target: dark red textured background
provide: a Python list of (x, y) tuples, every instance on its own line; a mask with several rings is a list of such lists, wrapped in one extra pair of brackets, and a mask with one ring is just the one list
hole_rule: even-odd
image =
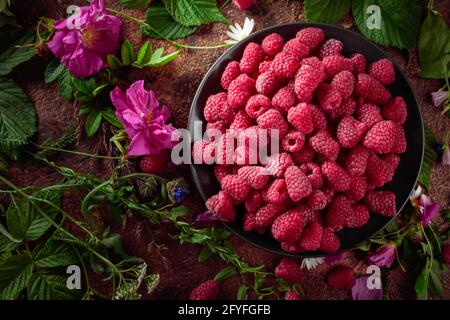
[[(160, 274), (161, 280), (157, 289), (150, 295), (142, 296), (149, 299), (178, 299), (187, 298), (191, 289), (203, 281), (213, 276), (226, 265), (217, 257), (200, 264), (196, 260), (201, 247), (193, 245), (181, 245), (169, 236), (175, 231), (168, 225), (152, 226), (144, 218), (130, 213), (123, 224), (114, 223), (105, 212), (101, 223), (105, 225), (112, 224), (112, 229), (122, 234), (125, 248), (130, 254), (143, 257), (149, 265), (149, 271)], [(211, 50), (184, 50), (178, 58), (163, 68), (140, 71), (135, 70), (123, 75), (128, 82), (144, 79), (148, 88), (155, 90), (160, 100), (172, 108), (174, 126), (185, 128), (192, 99), (197, 87), (206, 71), (225, 49)], [(76, 117), (77, 106), (64, 100), (58, 93), (57, 85), (44, 85), (43, 72), (48, 58), (36, 59), (15, 71), (14, 77), (35, 103), (39, 119), (39, 132), (37, 138), (39, 142), (60, 136), (66, 129), (74, 125), (81, 128), (83, 122)], [(439, 110), (432, 106), (429, 93), (438, 89), (440, 85), (439, 81), (425, 80), (416, 76), (419, 69), (416, 49), (410, 52), (386, 49), (407, 75), (418, 97), (425, 122), (436, 134), (438, 141), (442, 141), (450, 127), (450, 119), (439, 115)], [(294, 0), (258, 1), (258, 5), (245, 12), (240, 11), (230, 3), (222, 11), (230, 21), (242, 23), (246, 15), (256, 20), (255, 30), (281, 23), (304, 20), (302, 2)], [(16, 10), (22, 25), (32, 25), (41, 16), (58, 19), (65, 16), (66, 8), (71, 4), (84, 5), (84, 0), (23, 0), (18, 2)], [(316, 269), (307, 271), (301, 284), (304, 290), (306, 299), (350, 299), (350, 293), (331, 289), (326, 283), (325, 277), (333, 265), (322, 265)], [(43, 186), (57, 182), (61, 177), (48, 168), (29, 161), (12, 166), (11, 174), (13, 182), (20, 186), (33, 184)], [(414, 284), (418, 272), (409, 269), (405, 273), (398, 267), (387, 274), (386, 290), (390, 299), (415, 299)], [(79, 172), (90, 172), (106, 178), (114, 164), (110, 162), (64, 154), (59, 154), (51, 158), (59, 164), (68, 166)], [(233, 236), (232, 241), (241, 256), (251, 265), (264, 264), (272, 271), (280, 258), (252, 246)], [(431, 197), (447, 207), (450, 193), (450, 166), (435, 165), (431, 179)], [(227, 26), (222, 24), (211, 24), (203, 27), (184, 41), (193, 45), (209, 45), (221, 43), (226, 37)], [(95, 137), (87, 138), (80, 129), (76, 148), (81, 151), (105, 154), (111, 153), (113, 149), (108, 142), (110, 133), (105, 126)], [(139, 33), (140, 26), (125, 20), (122, 37), (133, 42), (136, 48), (146, 39)], [(240, 280), (232, 277), (223, 283), (220, 298), (234, 299)], [(350, 252), (344, 260), (337, 263), (353, 266), (357, 274), (363, 274), (366, 266), (359, 256)], [(79, 216), (79, 205), (74, 196), (69, 194), (64, 197), (63, 208), (75, 216)], [(187, 204), (195, 214), (204, 210), (203, 201), (194, 189)], [(450, 24), (450, 8), (448, 0), (435, 1), (435, 6)], [(446, 299), (450, 298), (450, 278), (447, 274), (442, 277)], [(184, 175), (189, 178), (186, 168), (170, 168), (170, 176)], [(355, 30), (351, 17), (346, 17), (338, 24)], [(126, 12), (140, 18), (145, 19), (145, 10), (126, 10)], [(169, 50), (173, 50), (163, 42), (151, 40), (154, 46), (164, 46)], [(106, 3), (120, 9), (113, 0)]]

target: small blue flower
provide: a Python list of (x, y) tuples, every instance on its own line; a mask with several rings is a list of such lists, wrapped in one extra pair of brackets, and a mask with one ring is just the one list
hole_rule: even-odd
[(185, 200), (187, 193), (188, 193), (186, 189), (182, 187), (176, 187), (173, 194), (173, 198), (175, 202), (176, 203), (178, 204), (183, 202)]
[(443, 146), (444, 145), (437, 143), (436, 143), (434, 147), (434, 150), (439, 158), (443, 156), (443, 151), (444, 153)]

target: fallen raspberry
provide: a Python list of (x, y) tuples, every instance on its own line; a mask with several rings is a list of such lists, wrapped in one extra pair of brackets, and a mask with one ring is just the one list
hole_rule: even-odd
[(268, 171), (267, 172), (276, 177), (279, 178), (283, 177), (287, 168), (290, 166), (294, 165), (294, 162), (290, 154), (286, 153), (282, 153), (278, 154), (274, 154), (267, 158), (267, 162), (264, 168)]
[(324, 58), (322, 62), (324, 66), (327, 75), (329, 79), (333, 78), (336, 75), (341, 72), (345, 70), (352, 72), (353, 68), (352, 64), (349, 60), (342, 56), (336, 55), (332, 55), (334, 56), (328, 56)]
[(255, 80), (251, 79), (248, 75), (242, 74), (239, 76), (230, 83), (228, 90), (228, 103), (231, 108), (235, 109), (239, 109), (245, 106), (245, 105), (248, 100), (253, 94), (255, 90)]
[(349, 228), (356, 228), (366, 225), (370, 217), (369, 211), (368, 211), (367, 207), (363, 204), (355, 204), (353, 207), (353, 211), (354, 215), (351, 218), (347, 223), (346, 227)]
[(358, 53), (354, 54), (352, 54), (349, 59), (353, 67), (353, 73), (356, 75), (358, 75), (365, 72), (366, 70), (367, 64), (366, 59), (362, 54)]
[(216, 299), (220, 289), (218, 283), (213, 280), (207, 280), (192, 290), (190, 294), (189, 300), (212, 300)]
[(284, 52), (279, 52), (275, 57), (272, 62), (269, 70), (273, 73), (280, 78), (289, 78), (293, 77), (296, 73), (300, 65), (300, 60), (291, 55)]
[(233, 0), (233, 3), (241, 10), (245, 10), (257, 1), (255, 0)]
[(311, 194), (306, 198), (306, 202), (311, 209), (316, 210), (320, 210), (324, 209), (327, 205), (328, 204), (327, 200), (327, 196), (320, 190), (313, 190)]
[(287, 189), (286, 183), (284, 179), (276, 179), (269, 183), (269, 184), (263, 192), (263, 197), (266, 202), (276, 204), (282, 204), (286, 202), (289, 198), (289, 195)]
[(297, 38), (293, 38), (287, 42), (286, 43), (283, 48), (283, 52), (294, 57), (295, 58), (300, 60), (308, 56), (309, 52), (309, 47), (304, 44)]
[(340, 266), (336, 268), (328, 275), (328, 280), (327, 278), (328, 283), (332, 288), (342, 290), (351, 290), (355, 284), (356, 283), (356, 279), (352, 268), (345, 266)]
[(289, 152), (296, 152), (302, 149), (303, 146), (305, 141), (305, 136), (302, 132), (298, 131), (290, 131), (282, 140), (282, 146), (284, 151)]
[(377, 153), (386, 153), (390, 152), (394, 144), (394, 134), (396, 131), (396, 127), (394, 122), (389, 120), (387, 121), (381, 121), (377, 123), (369, 130), (364, 139), (363, 144), (366, 147)]
[(250, 186), (254, 189), (258, 190), (262, 190), (267, 184), (269, 180), (270, 176), (266, 174), (265, 169), (264, 171), (262, 167), (254, 166), (243, 166), (245, 167), (241, 167), (238, 171), (238, 175)]
[(211, 197), (206, 201), (206, 205), (207, 209), (215, 215), (219, 219), (225, 221), (231, 221), (235, 220), (236, 214), (234, 209), (232, 200), (228, 194), (221, 190), (218, 194)]
[(205, 119), (209, 122), (214, 122), (219, 120), (223, 120), (227, 122), (232, 122), (234, 116), (232, 111), (227, 101), (227, 94), (222, 92), (218, 94), (210, 96), (207, 101), (204, 110), (204, 115)]
[(323, 30), (319, 28), (312, 27), (308, 27), (301, 30), (296, 34), (296, 38), (297, 38), (304, 44), (308, 46), (311, 51), (318, 47), (324, 40), (325, 39), (325, 35)]
[(228, 89), (231, 82), (237, 78), (241, 73), (240, 66), (238, 62), (236, 61), (232, 61), (230, 62), (229, 62), (222, 75), (221, 80), (221, 84), (224, 89)]
[(367, 176), (369, 180), (369, 183), (377, 187), (382, 187), (386, 183), (391, 181), (393, 177), (394, 173), (394, 168), (385, 161), (381, 159), (375, 154), (371, 153), (368, 158), (366, 170)]
[(303, 64), (299, 69), (295, 77), (294, 90), (297, 96), (299, 102), (305, 102), (309, 103), (313, 98), (313, 94), (316, 89), (322, 81), (323, 76), (323, 72), (309, 65)]
[(351, 179), (350, 189), (347, 194), (351, 200), (356, 201), (357, 201), (361, 200), (364, 196), (366, 192), (367, 188), (367, 180), (366, 176), (362, 175), (358, 176), (352, 176)]
[(382, 84), (387, 85), (388, 85), (394, 82), (396, 77), (394, 67), (392, 63), (389, 59), (381, 59), (369, 65), (368, 71), (369, 75), (381, 82)]
[(299, 211), (293, 209), (286, 212), (276, 218), (273, 223), (271, 228), (272, 236), (277, 240), (281, 242), (288, 242), (292, 243), (298, 240), (305, 225), (305, 221), (303, 220), (301, 215)]
[(240, 67), (242, 72), (249, 74), (258, 69), (258, 67), (263, 58), (264, 53), (260, 45), (257, 44), (253, 42), (250, 42), (246, 47), (243, 53), (243, 55), (240, 62)]
[(370, 102), (377, 104), (386, 104), (391, 98), (391, 93), (385, 88), (381, 82), (367, 74), (359, 74), (356, 82), (354, 90), (356, 94), (361, 97)]
[(319, 165), (315, 163), (311, 162), (300, 165), (300, 168), (302, 171), (307, 177), (310, 182), (313, 189), (318, 189), (322, 188), (323, 184), (323, 177), (321, 169)]
[(292, 284), (301, 282), (302, 276), (302, 271), (300, 265), (294, 261), (289, 259), (283, 258), (280, 262), (275, 269), (275, 275), (278, 277), (283, 279), (288, 282)]
[(354, 215), (350, 200), (344, 195), (337, 195), (332, 201), (329, 207), (328, 207), (326, 219), (327, 221), (327, 226), (331, 228), (335, 231), (339, 231), (345, 226), (346, 226), (353, 216)]
[(334, 253), (338, 251), (340, 247), (340, 241), (331, 228), (324, 228), (323, 231), (321, 243), (320, 248), (320, 250), (326, 253)]
[(382, 113), (384, 117), (386, 120), (390, 120), (397, 123), (402, 124), (406, 121), (407, 115), (407, 107), (405, 102), (403, 98), (401, 97), (395, 97), (385, 105), (382, 109)]
[[(262, 193), (256, 190), (252, 190), (245, 201), (245, 207), (248, 213), (249, 212), (256, 213), (265, 203), (265, 202), (262, 196)], [(256, 217), (255, 219), (255, 224), (256, 222)]]
[(306, 145), (299, 151), (291, 154), (292, 158), (295, 162), (296, 164), (300, 165), (306, 163), (307, 163), (313, 160), (315, 153), (315, 152), (312, 148), (307, 145)]
[(367, 128), (367, 129), (371, 129), (375, 124), (383, 120), (383, 118), (381, 114), (380, 108), (373, 104), (362, 104), (361, 106), (356, 109), (356, 113), (357, 117), (358, 120), (365, 123)]
[(266, 96), (261, 94), (258, 94), (253, 96), (248, 100), (246, 105), (245, 110), (250, 117), (253, 118), (257, 118), (271, 108), (271, 103), (270, 99)]
[(284, 40), (282, 36), (276, 33), (272, 33), (264, 38), (261, 45), (264, 52), (266, 54), (269, 56), (274, 56), (282, 50), (284, 45)]
[(370, 211), (383, 216), (392, 217), (396, 214), (397, 210), (396, 209), (396, 197), (394, 192), (388, 191), (378, 191), (376, 192), (368, 192), (364, 198), (364, 202)]
[(271, 225), (276, 218), (277, 217), (283, 213), (285, 209), (283, 205), (278, 205), (270, 203), (267, 203), (267, 204), (260, 208), (255, 215), (255, 220), (258, 227), (266, 227)]
[(400, 154), (405, 152), (407, 147), (407, 143), (406, 139), (405, 132), (402, 126), (398, 124), (395, 124), (394, 128), (393, 139), (394, 141), (391, 149), (390, 152), (395, 153), (400, 153)]
[(291, 107), (293, 107), (296, 101), (296, 97), (294, 91), (292, 90), (288, 87), (283, 87), (277, 91), (273, 97), (271, 102), (272, 102), (273, 107), (278, 108), (287, 112), (289, 111)]
[(332, 160), (336, 160), (339, 153), (340, 148), (339, 143), (334, 140), (329, 133), (325, 131), (321, 131), (316, 134), (310, 138), (309, 143), (313, 150), (320, 154), (321, 154), (328, 158)]
[(288, 193), (291, 199), (295, 202), (299, 201), (304, 198), (308, 196), (312, 191), (312, 187), (310, 182), (308, 178), (299, 167), (295, 166), (291, 166), (286, 169), (285, 176), (286, 185)]
[(344, 70), (334, 76), (332, 81), (331, 82), (331, 87), (339, 92), (343, 100), (349, 98), (353, 92), (354, 87), (355, 79), (353, 75), (350, 71)]
[(256, 88), (257, 92), (258, 92), (265, 95), (269, 95), (276, 89), (280, 82), (280, 81), (276, 75), (271, 71), (267, 71), (267, 72), (261, 74), (257, 77), (256, 84)]
[(338, 124), (336, 137), (341, 146), (345, 148), (353, 148), (363, 137), (366, 131), (366, 127), (365, 123), (357, 121), (357, 120), (350, 116), (345, 116)]
[[(144, 156), (140, 162), (140, 165), (142, 172), (149, 174), (160, 175), (163, 173), (164, 167), (168, 159), (169, 155), (169, 153), (165, 151), (159, 152), (161, 153), (150, 155)], [(203, 142), (199, 143), (201, 144), (200, 149), (204, 144)]]
[(323, 43), (319, 49), (318, 54), (318, 58), (322, 60), (327, 56), (340, 55), (340, 54), (343, 49), (343, 43), (340, 41), (336, 39), (328, 39)]
[(351, 180), (348, 174), (341, 166), (334, 162), (326, 161), (321, 165), (322, 172), (329, 185), (336, 191), (341, 192), (348, 190), (350, 187)]
[(317, 222), (310, 222), (303, 230), (299, 241), (300, 245), (306, 250), (310, 251), (314, 251), (319, 249), (321, 244), (322, 236), (323, 232), (323, 228), (321, 224)]
[(300, 296), (294, 291), (287, 291), (285, 294), (285, 298), (283, 299), (288, 300), (302, 300)]

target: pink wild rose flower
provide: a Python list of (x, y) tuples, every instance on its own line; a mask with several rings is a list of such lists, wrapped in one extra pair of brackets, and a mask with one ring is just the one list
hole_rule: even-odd
[(367, 257), (367, 261), (369, 264), (376, 265), (380, 267), (385, 267), (390, 268), (393, 263), (396, 257), (396, 245), (393, 243), (389, 243), (385, 245), (380, 247), (374, 252), (369, 253)]
[(110, 96), (116, 111), (117, 116), (123, 124), (126, 131), (131, 140), (128, 150), (128, 155), (133, 156), (140, 156), (154, 154), (158, 154), (161, 150), (168, 149), (172, 149), (177, 142), (172, 140), (172, 136), (176, 129), (172, 126), (166, 123), (171, 114), (167, 106), (160, 105), (155, 94), (152, 90), (147, 91), (144, 87), (144, 81), (140, 80), (132, 84), (129, 89), (125, 93), (118, 87), (111, 91)]
[(93, 0), (89, 6), (82, 7), (69, 18), (57, 21), (54, 25), (56, 33), (52, 39), (48, 44), (49, 49), (55, 54), (68, 69), (74, 75), (81, 78), (91, 76), (107, 66), (106, 58), (108, 54), (114, 53), (119, 47), (119, 42), (120, 30), (122, 23), (120, 19), (113, 15), (108, 14), (104, 4), (104, 0)]

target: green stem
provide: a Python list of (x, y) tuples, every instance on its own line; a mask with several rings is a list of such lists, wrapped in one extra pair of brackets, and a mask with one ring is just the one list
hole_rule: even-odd
[(61, 152), (78, 155), (95, 158), (101, 159), (116, 160), (120, 160), (123, 158), (121, 157), (117, 157), (105, 156), (97, 155), (81, 152), (63, 149), (51, 147), (40, 145), (33, 143), (36, 147), (41, 149), (55, 151)]

